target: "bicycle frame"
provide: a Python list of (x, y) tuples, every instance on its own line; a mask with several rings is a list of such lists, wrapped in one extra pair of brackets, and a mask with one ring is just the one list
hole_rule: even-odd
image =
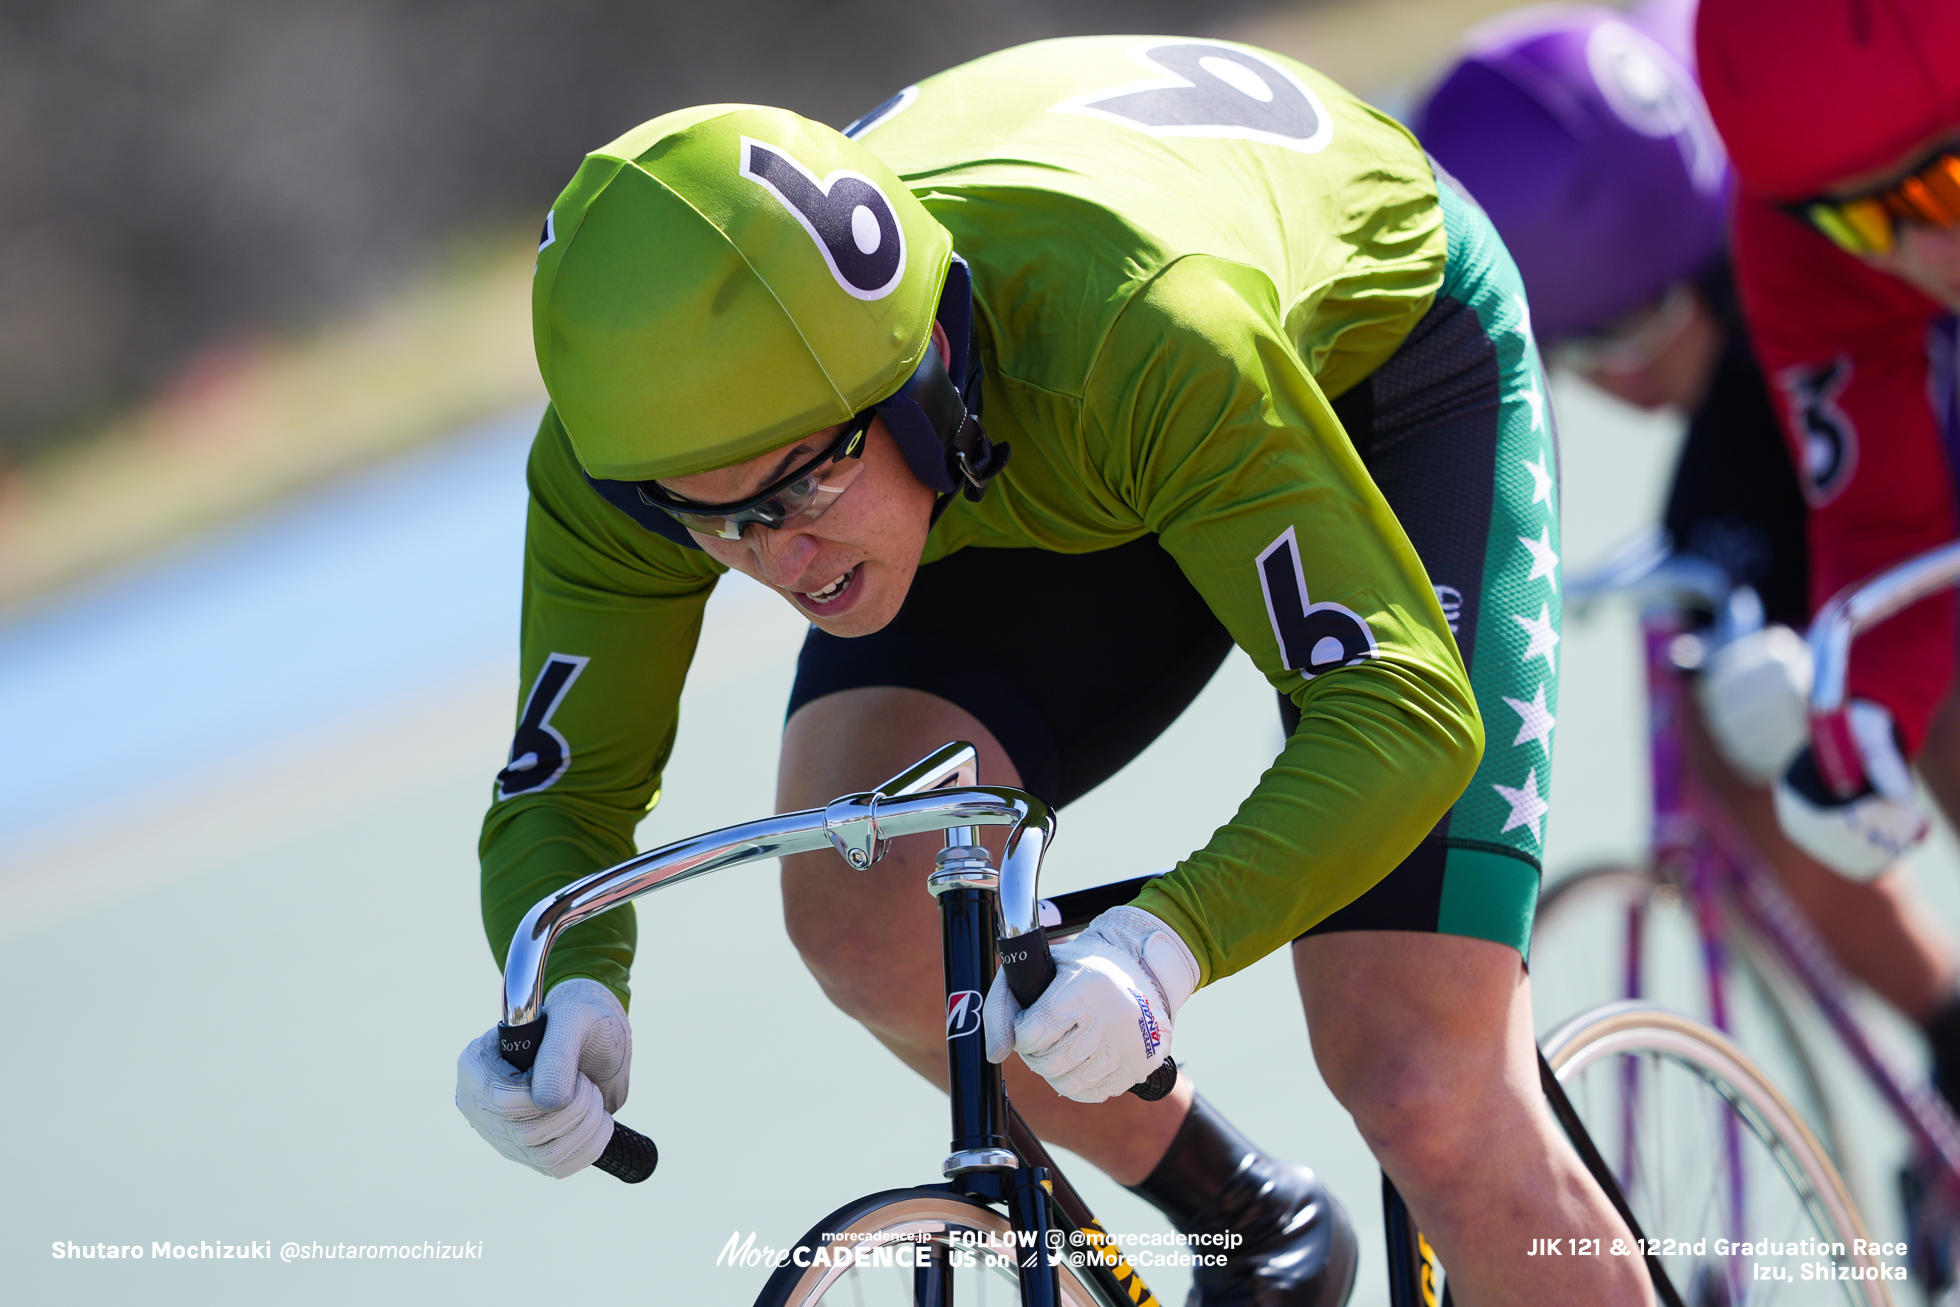
[[(1742, 922), (1801, 987), (1925, 1155), (1937, 1164), (1950, 1185), (1960, 1189), (1960, 1120), (1924, 1077), (1904, 1071), (1882, 1052), (1850, 1008), (1850, 984), (1825, 942), (1762, 862), (1748, 839), (1690, 779), (1684, 723), (1690, 701), (1678, 644), (1689, 633), (1682, 603), (1710, 606), (1733, 632), (1736, 605), (1725, 577), (1692, 559), (1663, 562), (1649, 552), (1647, 567), (1603, 568), (1599, 578), (1570, 587), (1580, 596), (1615, 590), (1643, 590), (1660, 602), (1643, 611), (1642, 624), (1649, 703), (1649, 763), (1654, 793), (1652, 850), (1656, 874), (1681, 889), (1691, 906), (1703, 956), (1711, 1025), (1729, 1033), (1727, 913)], [(1932, 593), (1960, 581), (1959, 541), (1906, 561), (1842, 592), (1819, 611), (1808, 637), (1815, 668), (1810, 708), (1813, 724), (1841, 721), (1850, 647), (1856, 636)], [(1639, 999), (1644, 906), (1629, 908), (1624, 998)], [(1737, 1167), (1732, 1220), (1739, 1226), (1742, 1201)]]
[[(980, 1007), (997, 971), (1008, 965), (1052, 977), (1048, 940), (1074, 934), (1105, 909), (1132, 901), (1149, 876), (1043, 900), (1039, 894), (1040, 863), (1054, 832), (1054, 816), (1040, 800), (1018, 789), (974, 785), (976, 750), (959, 741), (944, 746), (875, 790), (838, 799), (824, 808), (775, 816), (672, 843), (588, 876), (534, 905), (513, 937), (503, 976), (501, 1036), (506, 1059), (528, 1068), (544, 1033), (543, 980), (552, 945), (566, 928), (649, 893), (737, 865), (830, 847), (858, 870), (870, 867), (897, 836), (943, 831), (946, 839), (927, 884), (941, 907), (952, 1141), (941, 1171), (950, 1190), (1006, 1207), (1018, 1254), (1016, 1268), (1024, 1307), (1059, 1307), (1059, 1272), (1052, 1253), (1064, 1248), (1108, 1307), (1161, 1307), (1006, 1097), (1000, 1067), (986, 1060)], [(1388, 1228), (1390, 1293), (1394, 1307), (1436, 1307), (1437, 1259), (1385, 1175), (1383, 1193)], [(1639, 1225), (1541, 1057), (1545, 1091), (1592, 1172), (1636, 1235)], [(920, 1307), (950, 1307), (951, 1281), (936, 1264), (920, 1264), (914, 1289)], [(975, 832), (987, 824), (1010, 827), (998, 874)], [(1651, 1254), (1646, 1259), (1664, 1304), (1681, 1302)], [(631, 1136), (651, 1152), (651, 1144), (620, 1123), (615, 1134)]]

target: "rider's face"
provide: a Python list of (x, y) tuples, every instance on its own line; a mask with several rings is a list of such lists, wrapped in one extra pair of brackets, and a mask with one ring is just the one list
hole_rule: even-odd
[(1685, 286), (1631, 319), (1618, 348), (1596, 346), (1582, 353), (1553, 346), (1553, 357), (1561, 359), (1595, 385), (1627, 403), (1646, 410), (1669, 408), (1688, 414), (1696, 410), (1704, 398), (1725, 344), (1723, 327), (1698, 293)]
[(1862, 256), (1872, 265), (1910, 284), (1950, 309), (1960, 313), (1960, 224), (1937, 228), (1902, 222), (1893, 248), (1885, 253)]
[[(848, 638), (875, 632), (891, 622), (905, 599), (925, 545), (935, 496), (912, 472), (881, 418), (871, 423), (862, 453), (863, 471), (821, 516), (803, 526), (779, 529), (750, 524), (737, 541), (691, 532), (694, 540), (715, 559), (773, 588), (822, 630)], [(734, 466), (691, 476), (660, 479), (660, 485), (672, 493), (700, 503), (733, 503), (756, 494), (822, 452), (842, 427), (832, 427), (804, 438), (793, 445)]]

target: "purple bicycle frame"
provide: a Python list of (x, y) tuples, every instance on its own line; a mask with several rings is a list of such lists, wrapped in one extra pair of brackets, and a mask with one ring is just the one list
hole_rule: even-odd
[[(1711, 1024), (1729, 1034), (1727, 917), (1739, 919), (1799, 984), (1915, 1142), (1920, 1154), (1939, 1168), (1950, 1190), (1960, 1194), (1960, 1120), (1924, 1076), (1901, 1069), (1876, 1045), (1850, 1007), (1850, 984), (1832, 952), (1761, 860), (1748, 839), (1690, 779), (1683, 714), (1692, 711), (1687, 684), (1672, 653), (1687, 631), (1680, 614), (1663, 610), (1642, 616), (1649, 702), (1649, 754), (1653, 791), (1653, 852), (1656, 875), (1682, 890), (1689, 902), (1701, 944)], [(1628, 912), (1626, 998), (1639, 998), (1644, 906), (1636, 905)], [(1741, 1238), (1743, 1200), (1738, 1142), (1730, 1122), (1731, 1225)], [(1626, 1128), (1631, 1138), (1632, 1082), (1628, 1080)]]

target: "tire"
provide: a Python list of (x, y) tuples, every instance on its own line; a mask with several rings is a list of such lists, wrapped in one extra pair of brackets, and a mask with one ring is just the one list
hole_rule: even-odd
[[(1011, 1264), (989, 1264), (987, 1247), (1001, 1248), (1009, 1228), (1007, 1217), (978, 1200), (937, 1188), (894, 1189), (864, 1197), (837, 1210), (810, 1230), (791, 1251), (790, 1261), (776, 1270), (755, 1302), (757, 1307), (801, 1307), (820, 1303), (830, 1307), (916, 1307), (921, 1273), (899, 1249), (901, 1245), (932, 1245), (940, 1273), (954, 1278), (950, 1301), (961, 1307), (1013, 1307), (1021, 1302), (1015, 1270)], [(1060, 1267), (1062, 1307), (1106, 1307), (1103, 1301), (1067, 1266)], [(805, 1262), (814, 1261), (817, 1251), (848, 1246), (870, 1255), (847, 1266), (795, 1265), (798, 1253)], [(948, 1247), (970, 1256), (973, 1265), (945, 1265)], [(881, 1258), (879, 1249), (890, 1250), (890, 1259)]]
[[(1544, 1041), (1542, 1050), (1624, 1193), (1667, 1273), (1690, 1307), (1738, 1307), (1742, 1304), (1825, 1303), (1878, 1307), (1891, 1301), (1886, 1271), (1903, 1276), (1902, 1263), (1861, 1250), (1858, 1240), (1869, 1240), (1862, 1218), (1832, 1163), (1795, 1109), (1727, 1038), (1693, 1020), (1649, 1005), (1621, 1002), (1575, 1018)], [(1753, 1255), (1731, 1254), (1716, 1241), (1770, 1242), (1773, 1247)], [(1759, 1270), (1787, 1273), (1789, 1279), (1757, 1279)], [(1853, 1279), (1835, 1279), (1841, 1265)]]
[[(1706, 967), (1692, 909), (1679, 890), (1647, 869), (1608, 863), (1571, 873), (1546, 887), (1534, 921), (1532, 952), (1534, 1004), (1541, 1013), (1541, 1034), (1568, 1016), (1614, 1002), (1639, 1001), (1672, 1010), (1710, 1015)], [(1731, 964), (1729, 974), (1745, 984), (1729, 986), (1730, 1032), (1789, 1093), (1841, 1172), (1851, 1170), (1836, 1110), (1795, 1013), (1809, 1010), (1808, 996), (1757, 935), (1730, 916), (1722, 924)], [(1627, 993), (1628, 917), (1638, 913), (1642, 955), (1637, 995)]]

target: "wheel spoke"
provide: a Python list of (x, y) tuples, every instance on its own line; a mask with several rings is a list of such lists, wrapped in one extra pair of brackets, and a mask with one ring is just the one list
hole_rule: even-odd
[[(1806, 1239), (1842, 1242), (1848, 1247), (1865, 1232), (1838, 1175), (1792, 1107), (1724, 1037), (1678, 1015), (1634, 1004), (1618, 1004), (1573, 1021), (1548, 1040), (1547, 1051), (1581, 1120), (1595, 1133), (1627, 1134), (1623, 1163), (1628, 1201), (1648, 1238), (1688, 1242), (1664, 1259), (1666, 1271), (1686, 1301), (1700, 1307), (1738, 1307), (1745, 1303), (1832, 1303), (1876, 1307), (1890, 1300), (1882, 1282), (1800, 1278), (1805, 1263), (1826, 1258), (1776, 1254), (1755, 1258), (1717, 1252), (1719, 1239), (1795, 1246)], [(1871, 1268), (1870, 1258), (1850, 1257), (1851, 1263)]]

